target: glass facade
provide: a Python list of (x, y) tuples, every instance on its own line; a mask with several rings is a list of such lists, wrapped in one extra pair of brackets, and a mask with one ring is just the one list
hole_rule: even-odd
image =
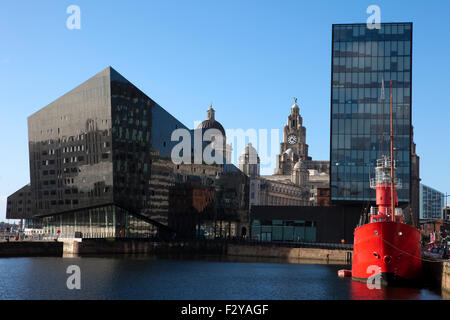
[(114, 203), (133, 211), (138, 212), (147, 206), (150, 199), (148, 184), (151, 172), (151, 132), (152, 120), (151, 111), (155, 103), (126, 79), (112, 69), (111, 72), (111, 104), (112, 126), (113, 164), (114, 169), (113, 174)]
[[(155, 226), (166, 235), (172, 225), (178, 227), (171, 229), (181, 236), (186, 227), (182, 225), (189, 210), (184, 208), (175, 216), (175, 221), (170, 221), (170, 210), (171, 204), (170, 189), (195, 177), (204, 186), (217, 188), (219, 196), (210, 222), (200, 221), (207, 226), (214, 225), (215, 232), (208, 234), (232, 236), (236, 234), (236, 226), (230, 222), (247, 220), (248, 210), (248, 191), (245, 175), (236, 168), (237, 174), (225, 172), (222, 165), (193, 164), (175, 164), (171, 159), (171, 150), (180, 141), (172, 141), (171, 137), (174, 129), (189, 129), (112, 68), (109, 67), (38, 111), (28, 118), (29, 149), (31, 182), (8, 198), (7, 218), (26, 218), (29, 225), (42, 226), (45, 234), (55, 234), (58, 229), (63, 237), (74, 237), (75, 233), (80, 233), (85, 237), (136, 236), (155, 233)], [(223, 226), (215, 221), (226, 221), (228, 226)], [(200, 227), (198, 223), (190, 227), (191, 231)], [(216, 121), (210, 125), (219, 125)]]
[(82, 210), (45, 217), (39, 222), (46, 235), (57, 235), (61, 238), (71, 238), (75, 237), (90, 238), (125, 237), (132, 238), (155, 237), (157, 233), (156, 227), (147, 222), (137, 218), (126, 211), (116, 206), (111, 205), (97, 208), (84, 209)]
[(316, 225), (314, 221), (296, 220), (273, 220), (261, 221), (256, 219), (252, 221), (251, 230), (251, 239), (259, 241), (284, 241), (307, 242), (316, 242)]
[(45, 215), (113, 203), (113, 175), (111, 125), (110, 86), (110, 77), (108, 68), (35, 113), (28, 118), (29, 147), (31, 190), (34, 201), (36, 215)]
[[(331, 200), (347, 202), (375, 201), (375, 191), (370, 189), (369, 178), (374, 176), (375, 160), (386, 154), (389, 155), (390, 105), (390, 80), (392, 80), (392, 88), (395, 156), (397, 169), (397, 177), (402, 180), (403, 188), (398, 191), (399, 202), (410, 202), (411, 142), (411, 91), (412, 23), (385, 23), (378, 29), (369, 30), (365, 24), (345, 24), (333, 25), (332, 36), (331, 113), (330, 176)], [(384, 100), (382, 92), (382, 81), (384, 81)]]
[(445, 206), (445, 200), (444, 194), (432, 188), (422, 184), (420, 184), (420, 219), (443, 219), (443, 210)]
[(8, 196), (7, 201), (7, 213), (6, 215), (7, 219), (18, 219), (29, 218), (33, 217), (34, 212), (33, 208), (33, 204), (31, 192), (31, 187), (29, 184), (16, 191), (13, 195)]

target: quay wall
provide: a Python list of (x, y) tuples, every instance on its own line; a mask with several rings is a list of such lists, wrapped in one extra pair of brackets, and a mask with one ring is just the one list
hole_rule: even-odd
[(81, 255), (122, 254), (195, 254), (216, 255), (236, 257), (272, 258), (289, 260), (291, 262), (301, 259), (303, 260), (307, 259), (316, 261), (346, 263), (351, 263), (352, 251), (340, 249), (306, 248), (284, 247), (280, 245), (275, 246), (264, 244), (229, 243), (224, 241), (189, 241), (157, 242), (139, 239), (124, 239), (117, 238), (113, 239), (61, 239), (57, 242), (32, 241), (28, 242), (6, 242), (0, 243), (0, 257), (27, 256), (46, 256)]
[(85, 239), (81, 242), (76, 243), (70, 252), (69, 246), (66, 253), (83, 254), (175, 254), (179, 253), (194, 254), (196, 253), (222, 255), (226, 254), (226, 242), (190, 241), (164, 242), (157, 242), (135, 239), (122, 239)]
[(116, 239), (112, 240), (102, 239), (87, 239), (77, 243), (74, 242), (74, 246), (69, 248), (65, 253), (84, 254), (125, 254), (129, 253), (158, 254), (203, 254), (231, 256), (286, 259), (293, 262), (297, 259), (304, 259), (319, 260), (327, 262), (351, 263), (352, 255), (352, 250), (323, 249), (315, 248), (294, 248), (278, 246), (236, 244), (218, 241), (192, 241), (170, 242), (154, 242), (138, 240), (124, 239)]
[(258, 246), (228, 244), (227, 253), (230, 256), (261, 257), (270, 258), (288, 259), (290, 261), (295, 261), (295, 259), (306, 259), (345, 263), (351, 263), (352, 255), (352, 250), (323, 249), (315, 248), (296, 248), (282, 247)]
[(0, 242), (0, 257), (16, 257), (39, 256), (62, 256), (63, 250), (63, 242), (28, 241), (11, 241), (9, 242)]
[(450, 261), (448, 261), (443, 263), (442, 272), (442, 290), (450, 299)]

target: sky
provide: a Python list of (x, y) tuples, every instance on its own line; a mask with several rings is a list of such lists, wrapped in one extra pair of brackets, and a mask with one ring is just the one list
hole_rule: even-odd
[[(361, 0), (331, 1), (198, 0), (186, 1), (119, 1), (83, 0), (25, 1), (4, 1), (0, 6), (0, 153), (0, 221), (5, 221), (6, 197), (30, 181), (27, 135), (27, 117), (110, 65), (188, 127), (206, 118), (206, 111), (212, 101), (216, 112), (216, 118), (227, 129), (283, 129), (293, 101), (293, 97), (297, 97), (307, 134), (310, 155), (315, 160), (329, 160), (331, 29), (333, 23), (365, 23), (370, 14), (365, 11), (372, 4), (381, 8), (381, 22), (413, 22), (412, 114), (417, 152), (420, 157), (420, 174), (423, 183), (443, 192), (450, 192), (450, 155), (449, 104), (450, 98), (449, 19), (450, 1), (365, 1)], [(70, 5), (78, 5), (81, 11), (80, 29), (67, 29), (66, 22), (70, 15), (66, 11)], [(261, 168), (262, 174), (273, 174), (273, 166)]]

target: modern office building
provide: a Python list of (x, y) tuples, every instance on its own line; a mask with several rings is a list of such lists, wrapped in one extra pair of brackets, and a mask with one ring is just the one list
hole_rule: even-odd
[(154, 219), (156, 224), (161, 223), (167, 225), (167, 214), (155, 217), (149, 209), (152, 192), (148, 182), (152, 180), (151, 164), (156, 155), (160, 158), (169, 158), (172, 144), (170, 129), (187, 128), (112, 68), (109, 67), (32, 115), (28, 119), (28, 133), (29, 137), (31, 193), (33, 201), (33, 216), (40, 219), (43, 227), (50, 233), (54, 233), (57, 229), (64, 234), (72, 234), (76, 231), (86, 234), (107, 235), (113, 236), (126, 231), (132, 234), (151, 230), (148, 222), (138, 217)]
[(18, 190), (8, 197), (7, 202), (7, 219), (28, 219), (33, 217), (34, 212), (33, 207), (33, 203), (31, 195), (31, 185), (27, 183), (27, 185)]
[(332, 28), (331, 113), (330, 174), (330, 197), (333, 204), (361, 204), (375, 200), (375, 191), (370, 189), (369, 178), (374, 176), (375, 161), (383, 155), (389, 155), (390, 105), (390, 82), (392, 79), (392, 93), (395, 145), (395, 155), (397, 170), (397, 176), (402, 182), (402, 189), (398, 190), (400, 206), (408, 204), (411, 198), (411, 177), (412, 173), (411, 156), (412, 133), (411, 114), (412, 23), (382, 23), (380, 29), (368, 29), (366, 24), (335, 24)]
[(434, 189), (423, 184), (420, 184), (420, 219), (443, 219), (443, 210), (445, 206), (444, 194)]
[[(171, 154), (174, 146), (181, 141), (171, 141), (173, 130), (185, 128), (191, 137), (190, 147), (194, 147), (193, 135), (195, 131), (189, 129), (112, 68), (109, 67), (30, 116), (28, 120), (30, 183), (7, 198), (7, 219), (26, 219), (26, 225), (44, 229), (45, 234), (72, 237), (76, 234), (83, 237), (115, 237), (119, 236), (134, 237), (166, 233), (171, 235), (183, 220), (179, 206), (169, 203), (176, 200), (171, 194), (171, 190), (195, 177), (200, 184), (199, 190), (215, 188), (219, 191), (223, 189), (223, 181), (234, 180), (242, 190), (233, 194), (232, 198), (248, 202), (248, 192), (245, 188), (245, 177), (225, 172), (224, 166), (235, 167), (231, 165), (196, 163), (176, 163), (172, 161)], [(227, 221), (230, 227), (234, 220), (248, 220), (248, 209), (244, 214), (240, 208), (248, 208), (248, 204), (240, 203), (227, 211)], [(202, 122), (201, 133), (209, 128), (222, 128), (221, 133), (225, 133), (222, 126), (214, 117), (214, 110), (209, 108), (207, 121)], [(219, 151), (223, 155), (228, 149), (224, 142), (224, 146), (213, 147), (213, 152)], [(223, 209), (217, 200), (214, 204), (215, 212)], [(178, 208), (176, 214), (170, 214), (171, 208)], [(170, 218), (181, 220), (170, 222)], [(213, 218), (222, 219), (220, 215)]]

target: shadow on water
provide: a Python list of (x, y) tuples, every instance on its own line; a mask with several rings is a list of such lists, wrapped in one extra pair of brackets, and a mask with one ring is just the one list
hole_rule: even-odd
[(120, 254), (122, 255), (108, 254), (96, 255), (86, 254), (81, 255), (75, 254), (65, 254), (62, 258), (85, 258), (92, 257), (101, 258), (128, 259), (140, 259), (138, 260), (146, 259), (161, 260), (159, 259), (168, 260), (204, 261), (221, 262), (238, 262), (261, 263), (295, 264), (326, 265), (343, 266), (341, 267), (351, 268), (351, 265), (347, 265), (339, 261), (316, 259), (283, 258), (269, 257), (239, 256), (213, 255), (203, 254), (192, 254), (178, 253), (176, 254)]

